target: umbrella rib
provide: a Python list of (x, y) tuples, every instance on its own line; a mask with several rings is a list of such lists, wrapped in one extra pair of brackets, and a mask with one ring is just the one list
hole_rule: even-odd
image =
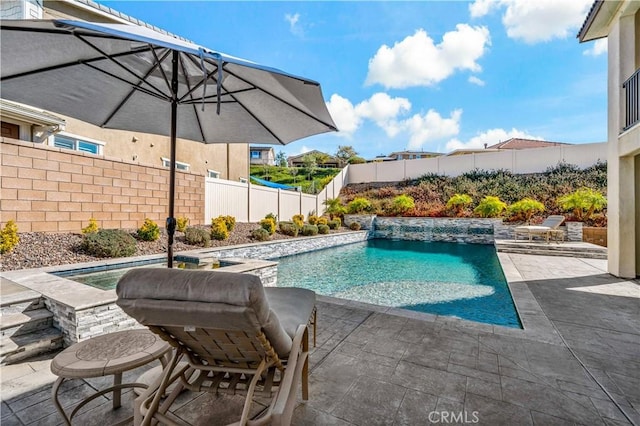
[(259, 124), (277, 140), (281, 145), (285, 145), (286, 143), (279, 137), (266, 125), (249, 109), (233, 95), (230, 96)]
[(165, 95), (161, 93), (159, 94), (144, 88), (140, 87), (132, 82), (129, 81), (123, 78), (101, 69), (90, 64), (84, 64), (87, 66), (95, 70), (118, 80), (127, 84), (131, 86), (133, 90), (138, 90), (144, 93), (157, 98), (165, 101), (169, 101), (171, 99)]
[[(107, 59), (114, 63), (128, 73), (141, 80), (149, 86), (159, 94), (166, 96), (163, 91), (159, 89), (149, 82), (145, 80), (138, 75), (130, 69), (125, 66), (95, 45), (90, 42), (82, 37), (82, 35), (74, 33), (75, 36), (89, 46), (101, 54)], [(151, 45), (149, 45), (152, 49)]]
[[(154, 93), (147, 93), (145, 89), (139, 87), (140, 82), (138, 85), (132, 86), (132, 88), (123, 100), (118, 104), (107, 118), (102, 124), (101, 127), (105, 126), (115, 115), (137, 90), (141, 91), (148, 94), (152, 96), (158, 96)], [(158, 67), (162, 70), (161, 63), (169, 55), (170, 51), (168, 50), (165, 52), (161, 59), (156, 56), (155, 50), (156, 49), (152, 50), (153, 54), (157, 61), (147, 72), (144, 77), (146, 78), (149, 75)], [(169, 100), (166, 98), (159, 98), (165, 101)]]
[(151, 69), (145, 76), (145, 78), (157, 67), (160, 71), (162, 75), (169, 90), (171, 90), (171, 85), (167, 76), (164, 70), (161, 65), (162, 61), (163, 61), (165, 60), (169, 53), (169, 49), (162, 58), (162, 60), (157, 56), (155, 49), (152, 49), (151, 51), (156, 61), (156, 64)]
[[(197, 112), (197, 106), (192, 102), (192, 108), (193, 106), (194, 113), (203, 142), (206, 141), (200, 118)], [(187, 73), (186, 69), (182, 55), (179, 55), (179, 63), (186, 81), (187, 89), (190, 91), (187, 93), (192, 93), (188, 79), (187, 77), (186, 79)], [(194, 101), (193, 96), (190, 100)]]
[[(42, 72), (52, 71), (68, 67), (91, 63), (99, 61), (103, 61), (107, 58), (101, 57), (97, 58), (93, 58), (80, 61), (76, 60), (69, 62), (65, 63), (42, 68), (35, 70), (28, 71), (12, 75), (6, 76), (0, 76), (0, 81), (7, 81), (16, 78), (23, 77), (35, 74), (44, 73)], [(120, 52), (122, 53), (113, 54), (112, 57), (118, 57), (130, 55), (133, 53), (131, 52)]]
[[(227, 73), (237, 78), (247, 84), (252, 85), (255, 89), (259, 90), (283, 103), (292, 108), (320, 123), (335, 131), (339, 130), (334, 126), (335, 125), (326, 122), (305, 111), (285, 100), (279, 97), (267, 90), (255, 84), (250, 82), (234, 73), (232, 71), (226, 70)], [(242, 106), (247, 109), (244, 105)]]
[[(190, 95), (197, 89), (203, 85), (206, 80), (207, 80), (217, 72), (217, 64), (213, 64), (216, 68), (209, 73), (207, 74), (206, 78), (201, 79), (199, 82), (177, 101), (181, 103), (186, 97)], [(200, 67), (200, 66), (191, 55), (187, 55), (187, 57), (192, 63), (198, 67)], [(205, 62), (211, 64), (209, 61), (205, 60)], [(185, 74), (186, 76), (186, 71)]]
[[(215, 95), (210, 95), (203, 98), (198, 99), (194, 99), (187, 101), (181, 103), (186, 104), (191, 104), (197, 101), (197, 102), (201, 102), (202, 99), (205, 99), (205, 103), (212, 103), (217, 102), (217, 94), (213, 94)], [(228, 92), (226, 92), (222, 95), (226, 96), (230, 96), (236, 94), (254, 90), (257, 90), (254, 88), (248, 88), (244, 89), (240, 89), (235, 91)], [(221, 103), (229, 103), (236, 102), (235, 100), (233, 101), (227, 101), (221, 100)], [(207, 102), (207, 100), (213, 100), (214, 98), (215, 100), (211, 102)]]

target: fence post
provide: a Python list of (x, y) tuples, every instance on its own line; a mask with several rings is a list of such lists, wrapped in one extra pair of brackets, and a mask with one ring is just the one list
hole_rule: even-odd
[(281, 218), (281, 189), (278, 188), (277, 191), (277, 217), (280, 218)]
[(300, 190), (299, 193), (299, 214), (302, 214), (303, 195), (303, 194), (302, 190)]
[(251, 221), (251, 185), (252, 185), (248, 179), (247, 184), (247, 192), (248, 190), (247, 197), (247, 222), (250, 223)]

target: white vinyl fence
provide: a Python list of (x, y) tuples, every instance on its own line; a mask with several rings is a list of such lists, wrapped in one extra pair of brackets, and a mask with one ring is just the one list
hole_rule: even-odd
[(516, 174), (543, 172), (548, 168), (563, 162), (585, 168), (594, 164), (598, 161), (606, 162), (607, 158), (607, 143), (593, 143), (591, 144), (565, 145), (543, 148), (498, 151), (451, 156), (443, 156), (432, 158), (351, 165), (348, 170), (347, 183), (395, 182), (410, 179), (415, 179), (426, 174), (435, 174), (451, 176), (456, 176), (475, 169), (486, 170), (506, 169)]
[(205, 212), (204, 223), (210, 223), (211, 218), (223, 215), (233, 215), (238, 222), (256, 222), (263, 218), (270, 213), (276, 214), (279, 220), (290, 220), (294, 214), (304, 214), (306, 218), (312, 211), (316, 214), (322, 214), (325, 208), (324, 201), (328, 198), (338, 197), (341, 189), (346, 184), (345, 179), (347, 168), (345, 168), (317, 195), (306, 194), (298, 192), (269, 188), (268, 187), (213, 178), (205, 178)]

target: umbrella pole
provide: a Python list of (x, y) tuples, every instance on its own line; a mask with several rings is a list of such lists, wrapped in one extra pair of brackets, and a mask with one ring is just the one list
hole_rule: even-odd
[(174, 49), (172, 59), (172, 73), (171, 88), (172, 92), (171, 109), (170, 150), (170, 166), (169, 189), (169, 206), (168, 217), (166, 223), (166, 227), (168, 235), (167, 260), (168, 269), (173, 267), (173, 249), (174, 237), (176, 226), (176, 220), (174, 216), (176, 169), (177, 122), (178, 82), (178, 60), (179, 52)]

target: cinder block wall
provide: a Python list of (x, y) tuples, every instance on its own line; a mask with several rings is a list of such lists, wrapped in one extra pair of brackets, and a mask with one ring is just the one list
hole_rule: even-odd
[[(7, 138), (0, 138), (1, 167), (0, 172), (0, 220), (3, 224), (12, 219), (17, 223), (19, 232), (78, 232), (87, 225), (90, 218), (95, 218), (101, 228), (133, 229), (140, 227), (145, 218), (151, 218), (163, 228), (168, 211), (169, 169), (61, 149)], [(193, 173), (177, 171), (175, 215), (188, 217), (191, 224), (201, 224), (204, 216), (204, 177)]]

